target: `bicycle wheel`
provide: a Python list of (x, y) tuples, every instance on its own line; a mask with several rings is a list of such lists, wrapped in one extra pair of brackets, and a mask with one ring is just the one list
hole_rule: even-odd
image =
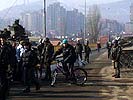
[(79, 85), (83, 85), (87, 80), (87, 73), (84, 69), (80, 68), (76, 68), (74, 71), (74, 75), (76, 76), (74, 76), (76, 80), (76, 84)]

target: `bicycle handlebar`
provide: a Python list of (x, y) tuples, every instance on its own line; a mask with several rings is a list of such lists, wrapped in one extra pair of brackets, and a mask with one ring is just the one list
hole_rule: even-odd
[(56, 56), (54, 60), (58, 62), (59, 64), (59, 62), (63, 62), (63, 56), (61, 55), (57, 56)]
[(54, 60), (58, 62), (56, 63), (61, 63), (59, 62), (63, 63), (65, 61), (63, 60), (56, 59)]

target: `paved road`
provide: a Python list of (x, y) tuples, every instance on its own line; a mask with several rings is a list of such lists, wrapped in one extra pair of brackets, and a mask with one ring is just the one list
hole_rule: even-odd
[(133, 100), (133, 79), (131, 78), (126, 77), (125, 74), (121, 74), (122, 78), (118, 79), (113, 78), (111, 77), (113, 72), (112, 66), (111, 65), (111, 61), (107, 59), (107, 53), (102, 51), (102, 53), (95, 53), (95, 58), (94, 55), (92, 60), (91, 58), (91, 63), (86, 66), (85, 69), (87, 70), (88, 76), (88, 80), (84, 86), (78, 86), (71, 84), (67, 83), (63, 83), (63, 79), (61, 78), (59, 78), (57, 83), (55, 87), (51, 87), (47, 85), (49, 84), (43, 84), (40, 91), (36, 92), (33, 87), (32, 89), (32, 92), (27, 94), (22, 93), (22, 91), (23, 87), (19, 85), (14, 86), (11, 90), (10, 95), (10, 100)]

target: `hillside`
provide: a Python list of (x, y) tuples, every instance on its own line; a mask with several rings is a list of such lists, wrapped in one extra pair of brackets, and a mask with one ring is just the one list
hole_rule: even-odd
[(117, 3), (112, 3), (108, 4), (100, 5), (102, 16), (102, 17), (111, 19), (115, 19), (119, 21), (120, 22), (125, 22), (123, 23), (128, 22), (129, 22), (130, 16), (130, 9), (131, 1), (129, 0), (122, 0), (124, 1), (115, 2)]
[[(124, 23), (129, 21), (130, 12), (130, 8), (129, 8), (131, 4), (131, 1), (129, 0), (123, 0), (121, 1), (116, 2), (112, 3), (104, 4), (99, 5), (100, 9), (101, 9), (101, 13), (104, 19), (105, 18), (112, 19), (116, 19), (120, 22)], [(31, 3), (30, 4), (25, 6), (26, 5), (21, 5), (15, 6), (9, 9), (10, 8), (0, 11), (0, 17), (3, 18), (13, 18), (20, 17), (20, 13), (30, 11), (34, 11), (39, 10), (43, 8), (43, 1), (41, 0), (40, 1)], [(79, 6), (79, 8), (77, 8), (81, 11), (85, 10)], [(66, 5), (68, 9), (71, 5), (67, 6), (69, 5), (67, 4), (63, 4), (61, 5)], [(53, 2), (51, 2), (46, 2), (49, 4), (46, 5), (49, 5), (51, 3)], [(54, 2), (58, 0), (54, 0), (52, 1)], [(77, 7), (77, 6), (78, 5), (74, 6)]]

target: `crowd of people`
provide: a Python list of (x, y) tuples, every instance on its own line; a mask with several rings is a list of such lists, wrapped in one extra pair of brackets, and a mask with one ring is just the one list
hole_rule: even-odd
[[(70, 44), (69, 43), (67, 39), (65, 39), (61, 42), (60, 43), (60, 48), (56, 51), (54, 51), (54, 47), (49, 38), (44, 38), (39, 40), (39, 45), (38, 43), (37, 48), (33, 48), (31, 42), (30, 43), (28, 39), (22, 39), (22, 36), (25, 35), (25, 29), (19, 24), (19, 20), (16, 20), (12, 26), (13, 27), (9, 26), (13, 31), (14, 29), (14, 35), (11, 36), (11, 31), (6, 28), (2, 31), (0, 31), (0, 82), (0, 100), (6, 100), (6, 99), (9, 94), (10, 87), (12, 82), (17, 81), (21, 82), (24, 86), (25, 84), (25, 89), (22, 91), (25, 93), (29, 92), (32, 90), (30, 88), (32, 84), (35, 84), (36, 90), (40, 90), (40, 79), (49, 83), (53, 82), (52, 81), (51, 70), (50, 65), (51, 67), (51, 62), (57, 58), (55, 57), (61, 54), (62, 54), (63, 60), (63, 68), (66, 74), (65, 82), (73, 78), (73, 70), (74, 64), (76, 60), (81, 61), (83, 60), (90, 64), (90, 59), (91, 49), (89, 46), (89, 41), (85, 41), (83, 44), (79, 39), (77, 42), (75, 46), (74, 46)], [(107, 45), (108, 53), (108, 57), (112, 60), (115, 71), (113, 77), (118, 78), (120, 78), (120, 56), (122, 51), (121, 47), (118, 42), (118, 40), (114, 40), (113, 42), (108, 42)], [(100, 52), (101, 46), (100, 42), (98, 42), (97, 45), (97, 51)], [(43, 77), (44, 70), (42, 69), (45, 69), (45, 77)], [(68, 70), (71, 69), (70, 71)]]
[[(16, 34), (11, 37), (11, 32), (5, 28), (4, 31), (1, 31), (0, 40), (0, 99), (2, 100), (6, 100), (6, 98), (9, 94), (10, 87), (12, 82), (17, 81), (21, 82), (25, 87), (23, 91), (25, 93), (29, 92), (32, 90), (30, 88), (32, 84), (35, 84), (36, 91), (40, 90), (40, 80), (50, 83), (52, 82), (51, 69), (51, 62), (57, 58), (55, 57), (61, 54), (62, 54), (63, 60), (63, 69), (65, 72), (66, 76), (65, 81), (69, 81), (73, 76), (73, 70), (74, 64), (77, 60), (80, 61), (85, 61), (90, 64), (90, 59), (91, 49), (89, 46), (89, 42), (85, 41), (83, 45), (79, 39), (74, 47), (71, 43), (70, 45), (67, 39), (65, 39), (61, 42), (60, 43), (60, 48), (56, 51), (54, 51), (54, 47), (49, 38), (44, 38), (39, 40), (39, 43), (36, 48), (33, 48), (31, 42), (28, 42), (30, 41), (26, 39), (24, 40), (19, 38), (17, 41), (17, 37), (23, 36), (20, 34), (18, 34), (18, 28), (15, 27), (21, 26), (18, 21), (17, 19), (13, 25)], [(113, 42), (108, 42), (107, 45), (108, 53), (108, 57), (112, 60), (115, 71), (113, 77), (118, 78), (120, 78), (120, 56), (122, 51), (121, 47), (118, 42), (118, 40), (114, 40)], [(97, 44), (97, 51), (100, 52), (101, 45), (99, 41)], [(23, 27), (19, 27), (22, 29), (22, 30), (24, 34), (24, 30)], [(44, 70), (45, 68), (45, 77), (43, 77)]]
[[(85, 45), (82, 45), (79, 40), (76, 45), (77, 46), (71, 46), (73, 45), (69, 44), (68, 40), (66, 39), (63, 40), (60, 45), (60, 49), (56, 51), (54, 51), (54, 47), (50, 41), (49, 38), (45, 38), (40, 40), (38, 45), (37, 48), (33, 48), (31, 43), (28, 41), (21, 41), (23, 40), (18, 41), (12, 40), (12, 41), (7, 39), (5, 36), (1, 36), (0, 39), (0, 96), (1, 100), (5, 100), (9, 93), (9, 90), (12, 82), (17, 81), (18, 81), (25, 85), (25, 89), (22, 91), (27, 93), (31, 91), (30, 86), (31, 88), (31, 84), (35, 84), (36, 90), (39, 90), (40, 88), (40, 79), (45, 81), (50, 82), (52, 81), (51, 70), (50, 65), (51, 67), (51, 63), (55, 58), (56, 60), (56, 56), (62, 54), (63, 56), (63, 68), (66, 74), (66, 81), (70, 80), (73, 74), (73, 69), (74, 63), (76, 60), (77, 59), (83, 60), (82, 54), (83, 50), (84, 47), (85, 51), (85, 59), (89, 64), (89, 56), (91, 52), (91, 50), (88, 44), (89, 44), (87, 41)], [(45, 77), (42, 77), (43, 71), (44, 67), (45, 69)], [(39, 66), (36, 72), (36, 67), (39, 63)], [(68, 68), (72, 69), (70, 73)], [(37, 71), (39, 71), (39, 76)]]

